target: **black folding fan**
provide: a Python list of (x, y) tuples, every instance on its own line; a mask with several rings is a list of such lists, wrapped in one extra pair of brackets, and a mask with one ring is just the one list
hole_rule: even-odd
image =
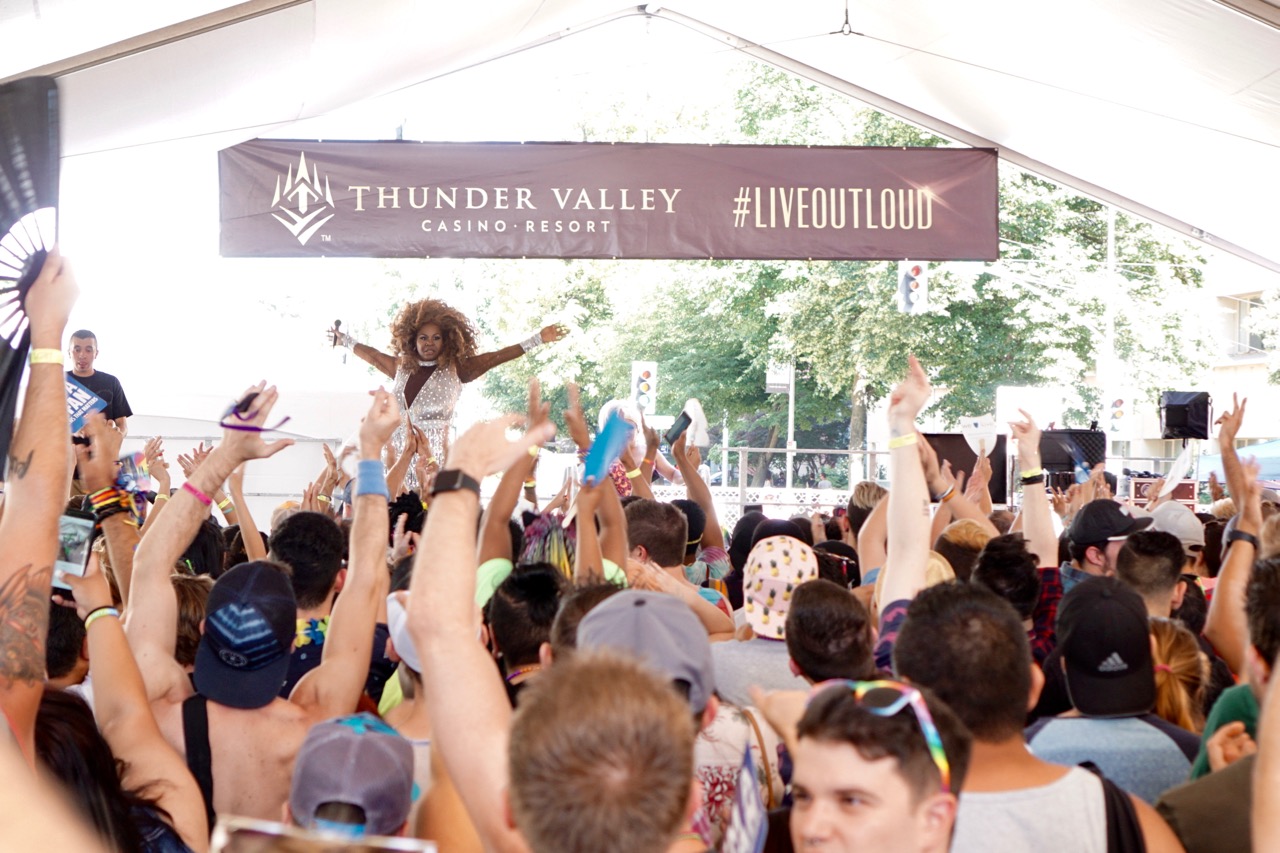
[(29, 348), (30, 334), (24, 307), (25, 296), (38, 275), (48, 250), (56, 244), (60, 157), (58, 98), (56, 83), (51, 77), (30, 77), (0, 86), (0, 285), (0, 460), (8, 457), (21, 379)]

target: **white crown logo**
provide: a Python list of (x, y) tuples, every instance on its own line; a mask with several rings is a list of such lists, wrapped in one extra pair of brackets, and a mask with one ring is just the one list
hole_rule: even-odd
[(1121, 672), (1129, 669), (1129, 666), (1115, 651), (1098, 666), (1098, 672), (1108, 673)]
[[(300, 155), (296, 176), (291, 164), (282, 184), (278, 175), (272, 206), (279, 210), (280, 214), (272, 213), (273, 217), (283, 225), (299, 240), (300, 244), (305, 245), (315, 232), (333, 217), (336, 208), (330, 191), (328, 179), (326, 175), (322, 192), (318, 171), (313, 165), (309, 175), (304, 151)], [(292, 209), (281, 202), (291, 202), (296, 209)], [(328, 210), (328, 215), (321, 217)]]

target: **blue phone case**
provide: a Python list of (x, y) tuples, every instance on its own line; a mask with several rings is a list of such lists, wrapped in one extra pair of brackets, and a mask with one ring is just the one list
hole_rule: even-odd
[(590, 485), (601, 482), (608, 474), (609, 467), (620, 457), (623, 450), (631, 440), (635, 427), (624, 419), (616, 409), (609, 417), (589, 449), (584, 465), (584, 483)]

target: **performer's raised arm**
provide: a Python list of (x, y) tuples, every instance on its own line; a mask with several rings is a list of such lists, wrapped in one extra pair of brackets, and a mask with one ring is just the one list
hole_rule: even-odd
[(343, 332), (336, 326), (327, 331), (331, 342), (335, 346), (340, 346), (350, 349), (357, 357), (373, 366), (389, 378), (395, 377), (397, 359), (393, 356), (356, 341), (351, 335)]
[(495, 367), (513, 360), (531, 351), (544, 343), (552, 343), (564, 337), (569, 330), (560, 324), (552, 324), (544, 327), (519, 344), (511, 345), (495, 351), (479, 354), (460, 360), (457, 369), (459, 378), (464, 384), (473, 381)]

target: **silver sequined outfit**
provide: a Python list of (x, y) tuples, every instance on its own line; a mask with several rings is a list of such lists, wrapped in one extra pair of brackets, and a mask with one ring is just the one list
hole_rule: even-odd
[[(442, 364), (435, 368), (432, 374), (423, 385), (411, 405), (406, 402), (405, 391), (407, 382), (414, 371), (407, 370), (402, 365), (397, 367), (394, 386), (394, 393), (401, 411), (408, 413), (410, 421), (424, 431), (430, 445), (432, 454), (443, 466), (444, 448), (452, 423), (454, 408), (462, 390), (462, 383), (454, 367)], [(405, 428), (403, 424), (392, 435), (392, 444), (398, 454), (403, 452), (405, 445)], [(415, 491), (418, 486), (416, 474), (411, 465), (406, 475), (405, 488)]]

